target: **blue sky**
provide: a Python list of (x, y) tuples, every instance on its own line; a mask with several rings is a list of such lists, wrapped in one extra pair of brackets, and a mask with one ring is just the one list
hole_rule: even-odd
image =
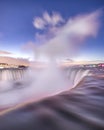
[[(33, 22), (34, 18), (38, 17), (42, 17), (42, 14), (46, 11), (50, 14), (52, 14), (52, 12), (58, 12), (62, 16), (64, 20), (68, 20), (69, 18), (74, 17), (81, 14), (88, 13), (95, 11), (104, 7), (104, 0), (0, 0), (0, 50), (11, 52), (21, 57), (30, 57), (30, 55), (22, 51), (22, 47), (27, 43), (31, 41), (36, 43), (36, 37), (35, 37), (37, 33), (43, 33), (45, 32), (34, 27)], [(100, 29), (96, 38), (91, 37), (84, 41), (84, 45), (82, 43), (79, 49), (78, 55), (74, 57), (74, 59), (81, 60), (96, 60), (101, 59), (99, 60), (104, 60), (104, 50), (103, 52), (104, 46), (104, 9), (102, 12), (102, 16), (100, 17), (101, 25)]]

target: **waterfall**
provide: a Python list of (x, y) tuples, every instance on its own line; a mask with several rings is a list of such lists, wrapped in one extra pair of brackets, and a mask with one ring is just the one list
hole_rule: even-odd
[(24, 76), (25, 70), (23, 69), (0, 69), (0, 81), (11, 81), (20, 79)]
[(91, 73), (90, 70), (86, 69), (87, 70), (83, 69), (75, 68), (77, 69), (73, 68), (69, 68), (67, 71), (67, 76), (70, 82), (71, 82), (72, 88), (76, 87), (78, 83), (79, 85), (80, 81), (82, 81), (84, 77), (89, 75), (90, 77)]
[[(32, 97), (37, 100), (41, 98), (42, 98), (58, 94), (59, 93), (64, 91), (69, 90), (74, 87), (76, 87), (79, 83), (85, 76), (89, 75), (90, 71), (89, 70), (69, 68), (68, 69), (62, 70), (62, 72), (63, 76), (61, 78), (59, 74), (57, 76), (57, 71), (56, 73), (51, 75), (52, 77), (47, 73), (46, 72), (44, 76), (44, 72), (41, 72), (45, 70), (44, 69), (40, 70), (36, 69), (35, 70), (29, 69), (6, 69), (0, 70), (0, 107), (12, 104), (17, 104), (25, 101)], [(68, 84), (66, 83), (68, 80)], [(65, 79), (62, 78), (65, 77)], [(44, 80), (42, 79), (45, 78)], [(49, 72), (48, 70), (47, 72)], [(2, 100), (3, 98), (3, 102)]]

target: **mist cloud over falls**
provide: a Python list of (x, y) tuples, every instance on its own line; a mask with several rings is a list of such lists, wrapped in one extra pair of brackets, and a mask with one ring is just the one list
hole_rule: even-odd
[(84, 43), (85, 40), (89, 37), (96, 37), (97, 34), (100, 26), (100, 19), (99, 21), (102, 12), (101, 10), (97, 10), (97, 11), (90, 13), (86, 14), (78, 15), (74, 17), (69, 18), (68, 20), (64, 20), (60, 13), (52, 13), (51, 15), (47, 12), (43, 13), (42, 17), (35, 17), (33, 23), (34, 27), (42, 31), (40, 32), (42, 33), (36, 33), (35, 38), (35, 43), (29, 42), (25, 47), (26, 49), (26, 47), (31, 49), (34, 50), (35, 56), (38, 57), (42, 56), (47, 57), (54, 58), (67, 57), (71, 57), (75, 54), (77, 54), (77, 49), (79, 48), (80, 44), (80, 43)]

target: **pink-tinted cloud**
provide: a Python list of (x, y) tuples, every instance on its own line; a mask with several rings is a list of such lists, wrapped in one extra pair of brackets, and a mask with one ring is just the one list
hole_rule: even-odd
[(4, 63), (16, 65), (29, 65), (29, 63), (28, 59), (18, 58), (9, 57), (5, 56), (0, 56), (0, 63)]
[(0, 50), (0, 55), (9, 55), (13, 54), (13, 53), (6, 51)]

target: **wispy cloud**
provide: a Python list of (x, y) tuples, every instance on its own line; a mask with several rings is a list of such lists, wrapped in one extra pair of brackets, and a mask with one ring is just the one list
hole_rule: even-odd
[(13, 54), (13, 53), (6, 51), (0, 50), (0, 55), (9, 55)]
[(28, 59), (20, 58), (15, 58), (7, 56), (0, 56), (0, 63), (4, 63), (18, 65), (29, 65), (29, 63)]
[(48, 12), (44, 12), (42, 17), (38, 17), (34, 18), (33, 24), (35, 28), (40, 29), (45, 29), (48, 25), (49, 27), (53, 26), (57, 26), (59, 24), (64, 22), (64, 20), (60, 14), (56, 12), (53, 12), (51, 16)]
[(45, 23), (51, 25), (55, 26), (62, 22), (64, 22), (64, 20), (60, 14), (56, 12), (53, 12), (52, 15), (49, 15), (48, 11), (47, 13), (46, 11), (43, 15), (43, 19), (47, 22)]
[(36, 18), (35, 18), (33, 23), (34, 27), (36, 27), (38, 29), (44, 29), (46, 24), (44, 20), (42, 18), (38, 17)]

